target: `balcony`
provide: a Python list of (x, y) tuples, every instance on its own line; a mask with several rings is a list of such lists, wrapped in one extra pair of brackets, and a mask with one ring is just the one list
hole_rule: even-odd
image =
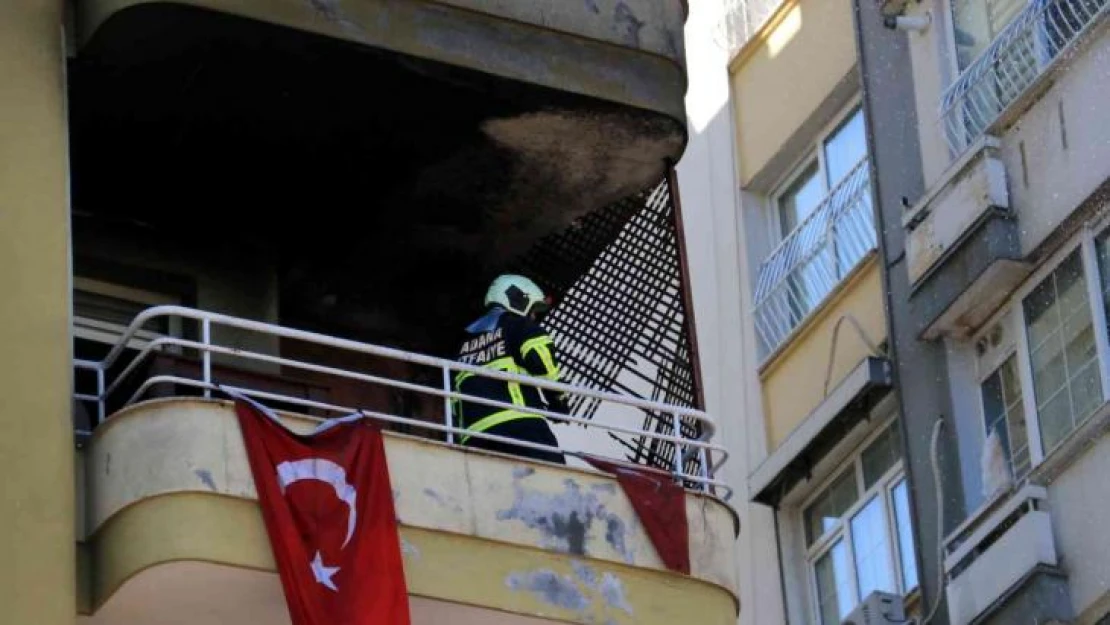
[[(76, 361), (79, 406), (87, 412), (92, 432), (82, 434), (85, 508), (81, 552), (88, 572), (78, 581), (89, 601), (81, 621), (90, 625), (151, 622), (172, 614), (183, 623), (285, 622), (284, 606), (237, 424), (230, 404), (216, 397), (220, 387), (233, 387), (277, 409), (293, 430), (308, 430), (322, 418), (360, 411), (383, 424), (415, 623), (672, 622), (696, 613), (704, 623), (734, 623), (738, 607), (732, 545), (737, 529), (735, 514), (718, 497), (730, 492), (715, 476), (728, 454), (713, 442), (712, 419), (699, 411), (578, 387), (474, 369), (475, 373), (568, 392), (602, 404), (599, 414), (650, 411), (670, 416), (671, 429), (644, 430), (641, 418), (590, 420), (547, 414), (571, 422), (553, 429), (584, 427), (595, 435), (647, 440), (656, 448), (670, 446), (675, 478), (686, 483), (692, 575), (675, 575), (662, 565), (629, 503), (611, 477), (586, 469), (573, 455), (567, 468), (457, 446), (448, 405), (457, 396), (448, 385), (453, 372), (473, 369), (452, 361), (181, 307), (163, 305), (142, 313), (102, 361)], [(339, 367), (335, 357), (304, 358), (290, 354), (321, 354), (329, 350), (428, 369), (438, 375), (414, 379), (391, 374), (389, 366)], [(231, 346), (219, 340), (226, 328), (273, 337), (284, 347), (280, 355)], [(141, 329), (171, 316), (182, 335), (140, 336)], [(314, 350), (286, 350), (293, 341), (314, 345)], [(687, 437), (692, 421), (700, 435)]]
[(864, 158), (829, 194), (824, 201), (795, 228), (760, 265), (754, 296), (755, 323), (764, 354), (769, 359), (785, 344), (787, 340), (830, 296), (876, 246), (876, 237), (871, 199), (868, 162)]
[(1034, 0), (1003, 30), (980, 56), (944, 93), (941, 102), (941, 125), (952, 152), (958, 156), (966, 150), (985, 132), (1007, 119), (1007, 113), (1039, 95), (1038, 87), (1050, 69), (1106, 12), (1109, 5), (1105, 0)]
[(978, 513), (963, 523), (946, 541), (944, 566), (948, 582), (946, 590), (950, 623), (956, 625), (990, 622), (1070, 622), (1072, 616), (1065, 577), (1059, 567), (1050, 514), (1045, 508), (1048, 495), (1043, 487), (1026, 485), (1012, 493), (1006, 491), (988, 502)]
[(903, 224), (907, 230), (906, 255), (909, 278), (914, 287), (912, 299), (919, 334), (929, 339), (945, 336), (964, 338), (977, 329), (1031, 270), (1022, 260), (1017, 222), (1012, 211), (1005, 165), (1001, 157), (1000, 142), (990, 137), (983, 137), (953, 165), (951, 177), (945, 184), (936, 187), (904, 215)]
[(1107, 91), (1102, 59), (1110, 44), (1105, 29), (1108, 3), (1103, 0), (1037, 0), (1026, 4), (942, 95), (936, 136), (939, 143), (927, 165), (932, 179), (925, 194), (905, 214), (902, 222), (907, 231), (906, 255), (913, 291), (910, 302), (912, 329), (928, 341), (947, 336), (962, 341), (975, 332), (1031, 271), (1037, 251), (1084, 213), (1092, 213), (1098, 191), (1109, 175), (1106, 125), (1090, 103), (1104, 101)]

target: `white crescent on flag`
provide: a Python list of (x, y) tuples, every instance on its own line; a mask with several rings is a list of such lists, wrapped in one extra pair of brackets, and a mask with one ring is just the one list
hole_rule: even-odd
[(345, 469), (332, 461), (320, 458), (308, 458), (295, 461), (282, 462), (276, 466), (279, 485), (284, 493), (289, 485), (302, 480), (315, 480), (324, 482), (332, 486), (338, 498), (348, 505), (348, 528), (342, 547), (346, 547), (353, 535), (357, 524), (357, 514), (356, 503), (357, 493), (354, 487), (348, 483)]

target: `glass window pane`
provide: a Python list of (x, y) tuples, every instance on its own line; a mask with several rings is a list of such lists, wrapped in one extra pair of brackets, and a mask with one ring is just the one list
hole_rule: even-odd
[(1016, 479), (1022, 477), (1029, 467), (1028, 444), (1025, 425), (1020, 380), (1017, 370), (1017, 360), (1015, 355), (1011, 355), (1001, 366), (984, 381), (981, 388), (984, 416), (985, 433), (989, 436), (993, 432), (997, 433), (1011, 474)]
[(1023, 301), (1034, 381), (1033, 390), (1046, 453), (1050, 451), (1102, 403), (1101, 377), (1098, 366), (1093, 327), (1080, 254), (1077, 249)]
[(1080, 423), (1096, 409), (1102, 401), (1101, 386), (1101, 381), (1097, 363), (1092, 362), (1083, 370), (1070, 380), (1071, 400), (1076, 416), (1076, 424)]
[(1056, 326), (1053, 318), (1049, 313), (1055, 301), (1054, 285), (1051, 275), (1029, 294), (1024, 303), (1026, 322), (1028, 330), (1028, 342), (1031, 350), (1038, 349)]
[(815, 160), (805, 167), (805, 168), (783, 193), (779, 199), (779, 205), (782, 236), (787, 236), (810, 214), (820, 205), (825, 195), (825, 189), (819, 176), (817, 160)]
[(859, 597), (865, 597), (875, 590), (893, 593), (897, 591), (893, 568), (893, 560), (887, 524), (885, 505), (881, 497), (875, 495), (852, 519), (850, 525), (859, 592)]
[(1059, 393), (1051, 400), (1039, 407), (1038, 412), (1043, 443), (1046, 451), (1054, 449), (1065, 437), (1072, 428), (1070, 398), (1066, 393)]
[(902, 570), (903, 593), (910, 593), (918, 584), (914, 544), (912, 532), (911, 515), (908, 498), (908, 488), (907, 483), (904, 479), (892, 490), (895, 519)]
[(892, 467), (901, 459), (901, 453), (898, 429), (892, 425), (862, 452), (861, 459), (865, 489), (869, 489), (873, 485)]
[(824, 146), (826, 177), (827, 186), (830, 190), (834, 187), (850, 173), (853, 168), (863, 160), (867, 152), (867, 146), (862, 109), (856, 109), (827, 139)]
[(1026, 4), (1028, 0), (953, 0), (951, 5), (958, 64), (961, 71), (967, 68), (985, 49)]
[(804, 517), (806, 529), (807, 545), (812, 544), (827, 532), (835, 528), (839, 520), (848, 509), (857, 501), (859, 496), (854, 472), (850, 468), (839, 477), (805, 510)]
[[(1101, 235), (1096, 241), (1096, 252), (1098, 260), (1098, 266), (1100, 278), (1100, 289), (1103, 295), (1103, 301), (1105, 306), (1105, 310), (1110, 311), (1110, 229)], [(1103, 320), (1110, 328), (1110, 319)]]
[(822, 625), (837, 625), (855, 606), (856, 602), (850, 583), (847, 550), (843, 541), (839, 540), (815, 563), (815, 572), (818, 600), (818, 609)]

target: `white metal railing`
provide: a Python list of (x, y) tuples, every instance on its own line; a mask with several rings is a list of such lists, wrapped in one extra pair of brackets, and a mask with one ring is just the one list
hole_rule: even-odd
[(784, 341), (829, 295), (836, 287), (877, 244), (870, 190), (868, 160), (864, 157), (828, 195), (821, 204), (796, 227), (759, 266), (754, 298), (755, 324), (766, 355), (774, 352)]
[(1008, 106), (1022, 96), (1047, 69), (1051, 63), (1099, 18), (1106, 14), (1110, 0), (1031, 0), (1028, 4), (944, 93), (941, 100), (940, 121), (942, 129), (954, 156), (958, 157), (985, 131), (998, 120)]
[[(733, 490), (715, 477), (717, 470), (728, 460), (728, 451), (710, 442), (716, 430), (713, 420), (702, 411), (530, 377), (495, 371), (440, 358), (179, 306), (157, 306), (140, 313), (102, 361), (74, 360), (75, 369), (95, 372), (96, 393), (75, 393), (75, 399), (96, 403), (98, 424), (107, 418), (109, 400), (119, 394), (128, 380), (134, 381), (143, 363), (156, 353), (172, 348), (194, 350), (200, 354), (200, 376), (196, 379), (173, 375), (155, 375), (144, 380), (118, 407), (139, 402), (154, 386), (171, 384), (201, 389), (205, 397), (224, 387), (261, 400), (268, 400), (345, 415), (359, 412), (380, 422), (414, 427), (442, 433), (447, 444), (454, 445), (457, 436), (463, 435), (535, 449), (574, 455), (578, 452), (484, 433), (472, 433), (453, 425), (452, 402), (456, 400), (523, 411), (601, 431), (642, 437), (676, 446), (671, 474), (708, 492), (711, 488), (727, 500)], [(443, 401), (443, 420), (441, 424), (399, 415), (223, 384), (213, 378), (212, 359), (216, 354), (227, 362), (264, 363), (436, 397)], [(635, 408), (671, 418), (673, 435), (646, 430), (640, 425), (611, 424), (459, 393), (452, 390), (452, 376), (459, 372), (520, 383), (537, 388), (591, 398), (599, 402)], [(303, 342), (432, 368), (441, 371), (441, 386), (429, 386), (407, 381), (218, 344), (213, 339), (212, 327), (217, 326)], [(120, 359), (135, 334), (148, 322), (159, 317), (175, 317), (200, 323), (200, 341), (166, 336), (154, 339), (140, 348), (130, 362), (123, 366)], [(696, 420), (702, 435), (696, 438), (683, 437), (682, 421)], [(699, 459), (697, 475), (686, 471), (686, 460)]]

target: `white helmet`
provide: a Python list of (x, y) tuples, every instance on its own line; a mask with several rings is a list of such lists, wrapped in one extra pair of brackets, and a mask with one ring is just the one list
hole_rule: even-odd
[(522, 316), (527, 316), (532, 313), (544, 313), (550, 308), (550, 303), (542, 290), (531, 279), (518, 275), (506, 274), (495, 279), (488, 290), (485, 299), (485, 306), (497, 305)]

